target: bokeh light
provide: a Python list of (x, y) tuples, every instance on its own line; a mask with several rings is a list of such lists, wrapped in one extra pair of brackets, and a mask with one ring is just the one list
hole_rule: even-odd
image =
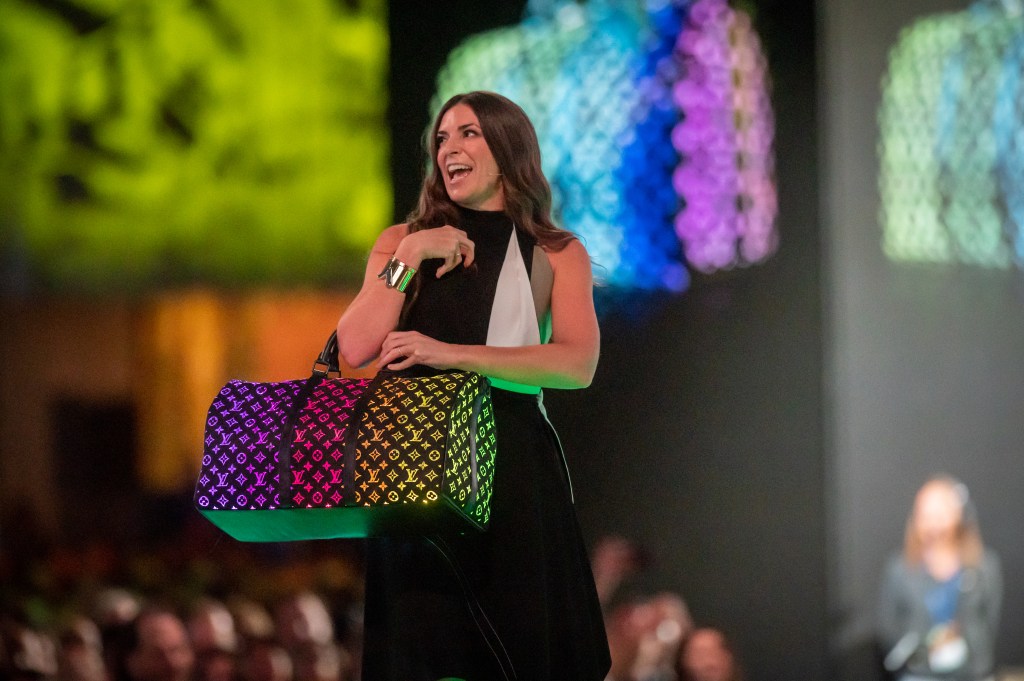
[(981, 0), (962, 12), (925, 17), (904, 30), (891, 54), (879, 118), (881, 133), (880, 147), (883, 249), (894, 260), (961, 263), (997, 268), (1024, 265), (1024, 89), (1021, 75), (1024, 70), (1024, 15), (1019, 0)]
[(297, 284), (336, 281), (356, 266), (391, 212), (388, 135), (385, 120), (388, 47), (385, 0), (338, 3), (331, 0), (212, 0), (201, 3), (167, 0), (49, 3), (3, 0), (0, 40), (0, 242), (5, 262), (20, 262), (31, 287), (84, 290), (120, 290), (195, 282), (236, 285), (275, 283)]
[(552, 184), (557, 219), (584, 238), (605, 282), (623, 288), (684, 290), (690, 281), (686, 265), (709, 272), (762, 261), (774, 252), (777, 242), (772, 142), (773, 130), (766, 63), (747, 15), (730, 8), (725, 0), (650, 0), (646, 3), (605, 0), (584, 2), (532, 1), (522, 24), (473, 36), (453, 51), (439, 77), (434, 110), (455, 93), (478, 89), (494, 90), (515, 100), (530, 115), (539, 134), (546, 173)]

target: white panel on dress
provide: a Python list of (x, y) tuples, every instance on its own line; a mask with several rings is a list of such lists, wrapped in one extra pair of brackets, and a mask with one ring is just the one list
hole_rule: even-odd
[(514, 228), (499, 276), (490, 318), (486, 344), (490, 346), (503, 347), (512, 347), (537, 345), (541, 343), (536, 309), (529, 277)]

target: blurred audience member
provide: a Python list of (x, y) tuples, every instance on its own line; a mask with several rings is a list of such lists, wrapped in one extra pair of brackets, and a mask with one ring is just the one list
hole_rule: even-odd
[(994, 650), (1002, 598), (1002, 576), (998, 556), (984, 546), (975, 509), (966, 486), (950, 476), (936, 476), (927, 481), (918, 491), (906, 527), (903, 551), (891, 558), (885, 572), (878, 613), (878, 634), (885, 656), (885, 667), (904, 681), (924, 681), (955, 678), (959, 681), (973, 681), (990, 678), (995, 668)]
[(638, 639), (636, 656), (632, 664), (631, 678), (635, 681), (675, 681), (677, 677), (675, 669), (680, 650), (680, 644), (693, 628), (693, 623), (686, 605), (680, 597), (674, 594), (664, 593), (656, 596), (641, 606), (643, 612), (640, 616), (641, 624), (637, 627)]
[(278, 639), (290, 653), (294, 654), (296, 650), (309, 644), (324, 645), (334, 642), (334, 629), (330, 614), (323, 600), (315, 594), (307, 591), (295, 595), (283, 601), (279, 606), (276, 613), (276, 629)]
[(191, 681), (195, 658), (184, 623), (178, 616), (169, 610), (153, 608), (143, 610), (132, 623), (120, 627), (116, 634), (110, 637), (111, 645), (106, 652), (113, 681)]
[(102, 590), (96, 597), (93, 607), (93, 620), (99, 626), (101, 634), (109, 629), (114, 629), (133, 622), (138, 616), (142, 609), (142, 600), (135, 594), (123, 588), (110, 587)]
[(239, 643), (244, 646), (251, 641), (266, 641), (275, 637), (275, 625), (272, 617), (266, 607), (262, 604), (250, 599), (235, 598), (229, 600), (228, 607), (233, 619), (237, 635), (240, 639)]
[(239, 644), (233, 616), (225, 605), (217, 600), (205, 598), (196, 605), (188, 621), (187, 628), (196, 659), (195, 666), (195, 681), (236, 681), (237, 673), (236, 656), (238, 652)]
[(269, 639), (260, 640), (254, 639), (248, 642), (240, 663), (240, 674), (242, 681), (293, 681), (293, 662), (287, 651), (279, 644)]
[(617, 535), (609, 535), (600, 539), (593, 550), (591, 560), (593, 573), (599, 601), (606, 611), (611, 608), (624, 583), (641, 572), (646, 566), (647, 561), (644, 553), (636, 543)]
[(677, 678), (675, 668), (680, 644), (694, 626), (688, 610), (681, 597), (670, 593), (661, 594), (621, 605), (612, 612), (607, 621), (607, 629), (612, 659), (612, 666), (608, 677), (608, 681), (673, 681)]
[(4, 681), (37, 681), (54, 678), (58, 671), (56, 647), (52, 639), (44, 634), (11, 619), (0, 619), (0, 678)]
[(742, 681), (742, 675), (734, 653), (724, 634), (717, 629), (705, 627), (694, 630), (684, 641), (679, 659), (681, 681)]
[(60, 632), (58, 655), (58, 681), (106, 681), (107, 674), (103, 658), (103, 650), (99, 627), (92, 620), (78, 615)]
[(348, 681), (352, 671), (352, 657), (339, 645), (332, 643), (321, 644), (307, 643), (294, 650), (292, 655), (294, 664), (294, 681)]

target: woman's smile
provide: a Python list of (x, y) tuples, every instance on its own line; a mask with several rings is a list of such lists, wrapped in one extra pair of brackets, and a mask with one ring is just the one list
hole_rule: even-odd
[(482, 210), (504, 210), (504, 195), (498, 166), (484, 136), (477, 116), (469, 106), (460, 103), (447, 111), (440, 122), (436, 140), (437, 154), (436, 163), (441, 172), (447, 193), (453, 202), (468, 208)]

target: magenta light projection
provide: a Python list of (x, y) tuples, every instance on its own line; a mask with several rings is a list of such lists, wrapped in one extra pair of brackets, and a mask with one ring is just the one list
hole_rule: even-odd
[(674, 86), (673, 97), (684, 117), (672, 132), (672, 142), (682, 158), (672, 180), (683, 206), (676, 219), (675, 228), (683, 244), (689, 264), (705, 272), (765, 260), (775, 249), (778, 241), (774, 225), (777, 210), (773, 168), (773, 116), (767, 88), (767, 67), (748, 15), (730, 9), (724, 0), (699, 0), (690, 9), (689, 22), (680, 35), (676, 48), (687, 66), (686, 76)]

